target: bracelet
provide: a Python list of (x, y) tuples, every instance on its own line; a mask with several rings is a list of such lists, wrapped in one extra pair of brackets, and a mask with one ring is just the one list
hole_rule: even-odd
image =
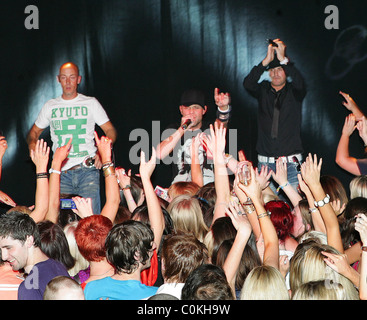
[(232, 158), (234, 157), (230, 154), (226, 153), (224, 156), (224, 161), (226, 166), (228, 166), (228, 164), (231, 158)]
[(127, 185), (121, 189), (124, 190), (122, 191), (129, 189), (131, 189), (131, 185)]
[(317, 201), (314, 201), (314, 204), (316, 208), (321, 207), (325, 206), (324, 205), (329, 203), (330, 201), (330, 197), (327, 193), (325, 197), (325, 198), (321, 200)]
[(313, 208), (309, 208), (309, 213), (311, 214), (316, 212), (319, 210), (315, 207)]
[(221, 113), (217, 112), (217, 120), (218, 118), (221, 122), (225, 122), (228, 121), (230, 117), (230, 113)]
[(258, 219), (262, 219), (261, 218), (269, 216), (268, 212), (264, 212), (264, 213), (258, 215)]
[(103, 170), (104, 177), (106, 178), (111, 175), (115, 175), (115, 169), (113, 165), (111, 166), (110, 166), (104, 169)]
[(284, 188), (289, 185), (290, 185), (288, 181), (283, 185), (280, 185), (276, 190), (278, 194), (281, 188), (283, 191), (283, 187)]
[(219, 107), (218, 106), (217, 113), (217, 120), (218, 118), (221, 122), (225, 122), (229, 120), (230, 116), (231, 109), (232, 109), (230, 105), (228, 105), (228, 109), (225, 111), (221, 111)]
[(41, 173), (36, 173), (36, 177), (37, 179), (40, 178), (47, 178), (48, 177), (48, 173), (47, 172), (43, 172)]
[(218, 109), (217, 109), (219, 113), (226, 114), (230, 113), (232, 109), (230, 104), (229, 106), (228, 104), (227, 109), (228, 110), (222, 111), (218, 106)]
[(108, 162), (104, 164), (103, 163), (102, 168), (103, 170), (108, 168), (114, 165), (113, 162)]
[(282, 65), (287, 65), (287, 64), (289, 61), (290, 60), (286, 57), (281, 61), (279, 62), (281, 66)]
[(55, 170), (51, 168), (50, 167), (49, 173), (51, 174), (52, 173), (56, 173), (60, 175), (61, 175), (61, 171)]

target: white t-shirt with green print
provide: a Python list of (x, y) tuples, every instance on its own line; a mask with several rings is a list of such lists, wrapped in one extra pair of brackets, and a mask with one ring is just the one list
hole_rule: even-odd
[(44, 129), (50, 126), (50, 131), (51, 139), (53, 143), (52, 147), (53, 153), (59, 147), (65, 145), (70, 138), (72, 138), (72, 147), (69, 154), (68, 159), (62, 168), (63, 171), (81, 163), (87, 157), (96, 155), (96, 149), (94, 138), (95, 124), (100, 126), (109, 121), (107, 114), (96, 98), (86, 96), (79, 93), (77, 97), (71, 100), (65, 100), (60, 97), (48, 101), (41, 110), (35, 123), (37, 127)]

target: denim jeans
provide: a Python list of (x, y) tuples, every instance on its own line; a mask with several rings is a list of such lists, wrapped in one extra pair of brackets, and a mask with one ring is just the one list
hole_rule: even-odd
[(75, 194), (80, 196), (84, 198), (91, 198), (92, 202), (93, 214), (100, 214), (101, 209), (100, 196), (100, 174), (99, 170), (94, 167), (90, 168), (82, 167), (83, 168), (62, 172), (61, 176), (60, 189), (60, 194)]
[[(295, 162), (287, 162), (287, 171), (288, 181), (291, 186), (296, 190), (298, 190), (298, 180), (297, 175), (301, 172), (297, 171), (299, 164)], [(283, 190), (280, 190), (279, 193), (275, 190), (278, 188), (278, 185), (271, 177), (269, 186), (275, 194), (276, 195), (278, 195), (281, 200), (285, 201), (292, 206), (292, 205)], [(268, 166), (268, 170), (273, 170), (273, 172), (276, 172), (276, 163), (262, 162), (258, 161), (258, 171), (260, 172), (262, 166)], [(301, 161), (300, 164), (302, 163)]]

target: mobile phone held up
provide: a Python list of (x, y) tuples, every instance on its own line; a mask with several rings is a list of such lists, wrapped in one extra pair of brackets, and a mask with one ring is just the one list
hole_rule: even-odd
[(168, 201), (168, 193), (167, 189), (165, 189), (157, 185), (154, 190), (157, 196), (167, 201)]
[(71, 199), (60, 199), (60, 209), (76, 209), (76, 207), (75, 202)]

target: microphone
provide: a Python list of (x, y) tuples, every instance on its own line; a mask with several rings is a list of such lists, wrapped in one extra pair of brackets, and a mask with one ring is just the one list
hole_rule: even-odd
[(186, 130), (191, 123), (192, 122), (191, 119), (187, 119), (181, 126), (182, 129), (185, 130)]

